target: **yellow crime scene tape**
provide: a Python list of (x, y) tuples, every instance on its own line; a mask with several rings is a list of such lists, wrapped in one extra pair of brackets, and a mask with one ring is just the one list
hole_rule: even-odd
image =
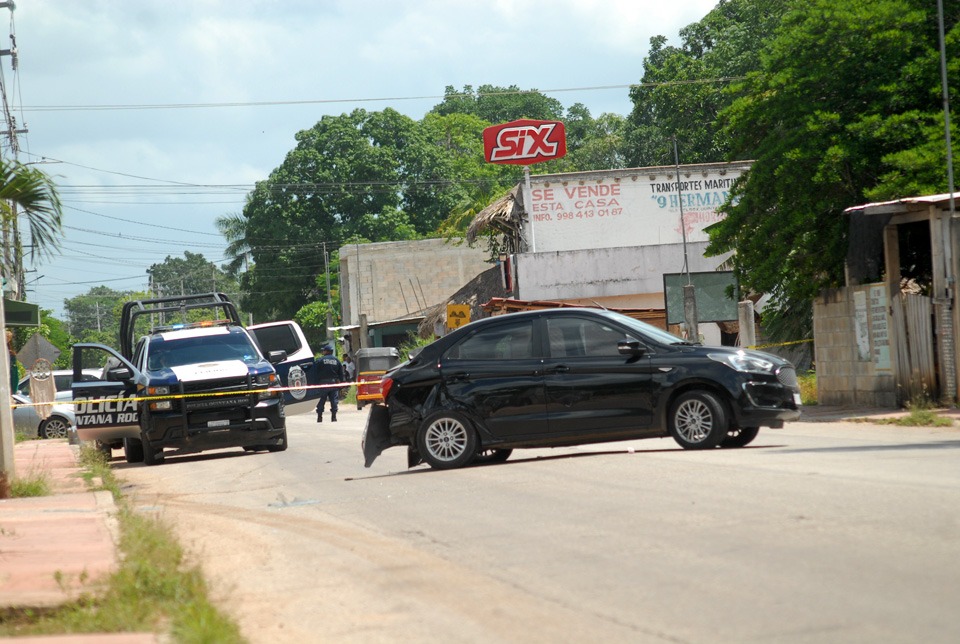
[[(296, 387), (275, 387), (226, 392), (214, 392), (131, 397), (123, 398), (107, 398), (112, 402), (125, 402), (134, 401), (145, 402), (194, 398), (247, 395), (261, 393), (269, 391), (280, 392), (288, 391), (331, 388), (344, 389), (364, 384), (379, 384), (379, 380), (320, 385), (307, 385)], [(11, 403), (12, 408), (48, 405), (75, 405), (102, 402), (104, 398), (64, 401), (55, 401), (40, 403)], [(761, 349), (796, 345), (814, 341), (811, 339), (804, 339), (804, 340), (748, 346), (747, 349)]]
[(809, 342), (813, 342), (813, 338), (801, 340), (781, 343), (777, 343), (760, 345), (753, 345), (745, 348), (752, 349), (760, 349), (795, 345)]
[(103, 398), (24, 403), (11, 403), (12, 408), (50, 405), (54, 406), (65, 405), (98, 404), (107, 401), (112, 403), (119, 402), (145, 402), (194, 398), (230, 396), (244, 396), (266, 392), (300, 391), (311, 389), (345, 389), (362, 384), (379, 384), (381, 380), (365, 381), (317, 385), (307, 385), (296, 387), (273, 387), (257, 389), (248, 389), (237, 391), (215, 392), (203, 392), (184, 394), (174, 394), (147, 396), (140, 396), (120, 398)]

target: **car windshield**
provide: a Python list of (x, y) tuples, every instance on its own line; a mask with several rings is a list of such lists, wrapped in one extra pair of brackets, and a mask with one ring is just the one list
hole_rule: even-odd
[(640, 333), (644, 337), (656, 343), (663, 345), (675, 345), (679, 344), (690, 345), (691, 343), (677, 336), (659, 328), (619, 313), (608, 311), (603, 311), (602, 314)]
[(239, 333), (230, 333), (209, 337), (203, 336), (171, 339), (153, 338), (148, 347), (148, 369), (155, 370), (205, 362), (239, 360), (249, 364), (258, 362), (262, 359), (257, 349), (245, 334)]

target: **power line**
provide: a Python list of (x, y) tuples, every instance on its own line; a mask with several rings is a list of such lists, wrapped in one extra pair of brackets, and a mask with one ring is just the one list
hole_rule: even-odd
[(133, 104), (53, 105), (24, 106), (20, 109), (26, 112), (148, 110), (181, 109), (206, 109), (210, 108), (284, 106), (406, 101), (429, 100), (452, 98), (474, 98), (495, 96), (563, 93), (567, 92), (592, 91), (719, 83), (742, 80), (744, 76), (702, 79), (592, 86), (538, 90), (511, 90), (471, 94), (453, 93), (455, 94), (379, 97), (326, 99), (259, 101), (203, 103)]

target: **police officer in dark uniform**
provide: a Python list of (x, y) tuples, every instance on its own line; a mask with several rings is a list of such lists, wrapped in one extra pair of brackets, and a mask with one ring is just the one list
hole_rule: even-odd
[[(343, 368), (341, 363), (333, 354), (333, 346), (329, 343), (321, 347), (322, 356), (315, 359), (319, 384), (324, 385), (336, 384), (343, 381)], [(338, 407), (339, 389), (334, 387), (321, 389), (321, 394), (316, 407), (317, 417), (317, 423), (322, 422), (322, 417), (328, 398), (331, 406), (331, 421), (336, 423)]]

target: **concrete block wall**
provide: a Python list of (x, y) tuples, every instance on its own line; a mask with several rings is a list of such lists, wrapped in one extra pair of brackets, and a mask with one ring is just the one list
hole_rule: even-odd
[(359, 324), (359, 314), (366, 314), (368, 323), (401, 319), (418, 313), (445, 300), (478, 274), (489, 268), (487, 253), (484, 249), (455, 244), (441, 239), (374, 243), (344, 246), (339, 249), (342, 314), (345, 324)]
[(892, 370), (878, 369), (873, 359), (872, 345), (868, 359), (861, 359), (856, 345), (854, 294), (858, 290), (868, 292), (871, 284), (851, 287), (826, 290), (814, 301), (813, 314), (818, 401), (822, 405), (839, 405), (884, 408), (896, 408), (898, 404), (895, 378)]

